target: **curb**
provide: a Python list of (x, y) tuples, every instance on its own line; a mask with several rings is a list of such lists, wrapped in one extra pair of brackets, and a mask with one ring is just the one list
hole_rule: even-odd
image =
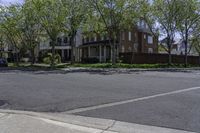
[(161, 127), (150, 126), (137, 124), (131, 123), (122, 122), (113, 120), (96, 118), (86, 117), (74, 115), (70, 115), (62, 113), (40, 113), (24, 111), (6, 110), (4, 110), (0, 109), (0, 114), (6, 114), (23, 115), (41, 119), (51, 120), (52, 121), (70, 124), (84, 127), (89, 128), (97, 129), (98, 130), (103, 130), (101, 131), (105, 132), (128, 133), (172, 133), (195, 133), (193, 132), (186, 131), (180, 130), (172, 129)]
[(29, 69), (23, 68), (17, 68), (19, 69), (11, 68), (2, 68), (1, 67), (0, 72), (22, 72), (20, 71), (27, 72), (33, 72), (37, 74), (48, 73), (61, 73), (65, 74), (66, 73), (81, 72), (102, 73), (120, 73), (143, 72), (155, 72), (153, 71), (162, 72), (185, 72), (200, 71), (200, 68), (146, 68), (148, 69), (142, 68), (95, 68), (77, 67), (71, 67), (67, 68), (63, 68), (55, 70), (45, 69), (37, 70), (28, 68)]

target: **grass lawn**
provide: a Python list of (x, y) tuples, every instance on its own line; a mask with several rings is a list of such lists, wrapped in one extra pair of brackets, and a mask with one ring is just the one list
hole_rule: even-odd
[[(57, 67), (59, 68), (74, 67), (92, 68), (131, 68), (129, 69), (134, 68), (146, 68), (144, 69), (153, 68), (184, 68), (184, 64), (174, 64), (170, 66), (167, 65), (169, 64), (130, 64), (118, 63), (115, 65), (110, 64), (112, 63), (99, 63), (95, 64), (76, 64), (70, 65), (72, 64), (61, 65)], [(199, 66), (192, 65), (188, 65), (188, 68), (194, 67), (198, 67)]]
[[(71, 65), (72, 64), (66, 63), (62, 63), (64, 64), (57, 64), (54, 69), (58, 69), (74, 67), (89, 68), (125, 68), (129, 69), (134, 68), (141, 68), (145, 69), (156, 68), (185, 68), (184, 65), (185, 64), (174, 64), (170, 66), (167, 65), (169, 64), (130, 64), (118, 63), (114, 65), (113, 65), (110, 63), (105, 63), (89, 64), (79, 64), (79, 63)], [(9, 67), (12, 68), (24, 68), (37, 70), (38, 69), (47, 69), (47, 70), (51, 68), (50, 65), (46, 64), (36, 64), (32, 65), (29, 63), (20, 63), (19, 66), (17, 66), (13, 63), (9, 63)], [(198, 67), (200, 66), (194, 65), (188, 65), (188, 68)]]

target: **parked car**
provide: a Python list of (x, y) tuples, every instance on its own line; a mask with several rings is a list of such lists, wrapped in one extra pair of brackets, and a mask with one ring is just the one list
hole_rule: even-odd
[(8, 67), (8, 64), (6, 59), (4, 58), (0, 58), (0, 67)]

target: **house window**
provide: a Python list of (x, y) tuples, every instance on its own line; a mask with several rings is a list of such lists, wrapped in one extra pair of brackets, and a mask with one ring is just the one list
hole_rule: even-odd
[(93, 41), (92, 40), (92, 37), (90, 35), (89, 37), (89, 42)]
[(134, 43), (134, 48), (135, 52), (138, 52), (138, 43)]
[(83, 39), (83, 43), (87, 43), (87, 37), (84, 36)]
[(122, 46), (122, 53), (124, 53), (125, 52), (125, 48), (123, 44)]
[(129, 53), (130, 52), (132, 52), (132, 49), (130, 45), (128, 48)]
[(153, 44), (153, 37), (149, 35), (148, 38), (147, 43), (149, 44)]
[(102, 34), (101, 39), (102, 40), (104, 40), (104, 36)]
[(96, 43), (97, 39), (97, 36), (95, 34), (94, 36), (94, 40)]
[(141, 28), (145, 28), (145, 24), (144, 20), (141, 20)]
[(132, 35), (130, 31), (129, 33), (129, 41), (133, 40), (132, 39)]
[(64, 37), (64, 43), (68, 43), (68, 37)]
[(57, 39), (57, 45), (59, 45), (60, 46), (62, 42), (62, 40), (59, 36)]
[(146, 40), (147, 37), (146, 36), (148, 35), (144, 34), (144, 39)]
[(106, 38), (108, 40), (110, 40), (108, 35)]
[(137, 41), (137, 33), (133, 34), (135, 35), (135, 41)]
[(51, 47), (53, 45), (52, 41), (50, 41), (49, 44)]
[(153, 48), (148, 48), (148, 53), (153, 53)]
[(140, 26), (140, 22), (138, 20), (137, 25), (139, 28)]

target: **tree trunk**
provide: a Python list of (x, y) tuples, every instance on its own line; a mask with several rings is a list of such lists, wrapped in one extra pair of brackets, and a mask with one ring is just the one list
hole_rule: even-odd
[(132, 51), (131, 64), (135, 63), (134, 62), (135, 55), (134, 51)]
[(35, 53), (34, 49), (29, 50), (31, 51), (31, 64), (32, 66), (35, 62)]
[(70, 36), (70, 40), (71, 52), (71, 64), (74, 64), (75, 62), (74, 48), (74, 36), (72, 36), (71, 38)]
[(188, 63), (188, 59), (187, 46), (187, 42), (185, 40), (185, 60), (184, 65), (186, 68)]
[(187, 67), (188, 61), (188, 31), (186, 29), (186, 34), (185, 47), (185, 67)]
[(172, 64), (172, 59), (171, 50), (169, 50), (168, 57), (168, 66), (171, 66)]
[(111, 46), (112, 50), (112, 65), (115, 65), (116, 63), (116, 47), (115, 40), (113, 38), (112, 48)]
[(135, 45), (134, 43), (132, 46), (132, 51), (131, 56), (132, 54), (131, 60), (131, 64), (135, 63), (134, 62), (135, 54), (134, 44)]
[(16, 66), (19, 66), (19, 53), (16, 53), (16, 63), (15, 61)]
[(50, 65), (52, 69), (55, 67), (55, 51), (56, 39), (52, 39), (52, 53), (51, 64)]
[(171, 44), (172, 45), (170, 37), (167, 38), (168, 54), (168, 66), (171, 66), (172, 62), (171, 48)]

